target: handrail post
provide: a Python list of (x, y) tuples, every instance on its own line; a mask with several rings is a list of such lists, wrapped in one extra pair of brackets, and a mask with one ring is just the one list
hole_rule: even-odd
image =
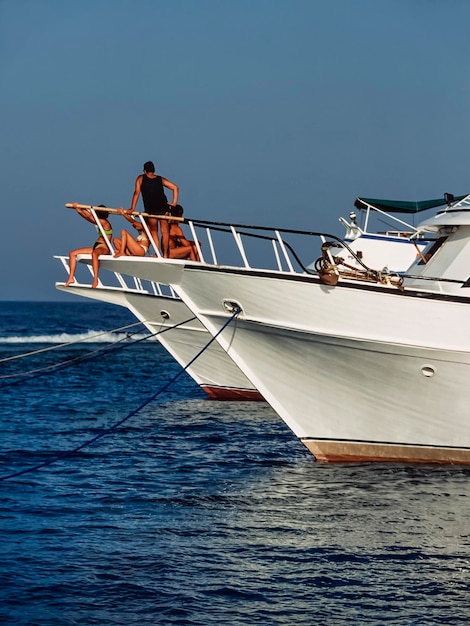
[(126, 283), (124, 279), (121, 274), (117, 272), (113, 272), (116, 278), (123, 289), (127, 289), (128, 288)]
[(289, 257), (286, 250), (285, 246), (279, 231), (277, 229), (275, 232), (277, 238), (279, 242), (279, 244), (282, 250), (288, 266), (291, 273), (295, 273)]
[(204, 260), (202, 252), (193, 223), (192, 221), (189, 221), (188, 224), (190, 228), (194, 243), (196, 247), (199, 257), (200, 261), (204, 262)]
[(230, 228), (240, 253), (243, 261), (246, 268), (249, 268), (250, 266), (247, 259), (243, 246), (241, 238), (241, 235), (236, 231), (235, 227), (231, 226)]
[(212, 256), (213, 263), (216, 265), (218, 264), (212, 237), (211, 232), (209, 228), (206, 228), (206, 233), (208, 240)]
[(368, 224), (370, 213), (370, 205), (368, 205), (366, 211), (366, 213), (364, 225), (364, 230), (366, 233), (368, 228)]
[(281, 264), (279, 252), (277, 243), (279, 243), (274, 239), (272, 239), (271, 242), (273, 246), (274, 253), (278, 267), (278, 271), (282, 271), (282, 264)]
[(101, 223), (98, 218), (96, 213), (93, 207), (92, 206), (90, 210), (94, 218), (97, 225), (97, 227), (106, 244), (111, 255), (115, 254), (114, 253), (114, 249), (111, 242), (108, 238)]

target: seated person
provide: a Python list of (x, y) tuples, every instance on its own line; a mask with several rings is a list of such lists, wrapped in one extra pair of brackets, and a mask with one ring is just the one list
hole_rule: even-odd
[[(195, 242), (186, 239), (179, 223), (180, 222), (169, 220), (169, 258), (189, 259), (195, 261), (200, 261), (199, 256)], [(170, 207), (170, 215), (176, 217), (183, 217), (183, 207), (177, 204), (176, 206)]]
[[(97, 288), (99, 281), (98, 277), (99, 267), (99, 257), (102, 255), (110, 254), (109, 246), (104, 238), (100, 228), (96, 224), (95, 220), (90, 210), (78, 206), (78, 203), (74, 203), (73, 206), (77, 213), (86, 220), (95, 225), (98, 233), (98, 237), (93, 246), (84, 247), (73, 250), (69, 254), (69, 275), (64, 287), (66, 287), (75, 282), (75, 273), (78, 255), (91, 254), (92, 260), (93, 281), (92, 288)], [(109, 213), (106, 211), (98, 211), (97, 216), (107, 240), (111, 242), (112, 232), (112, 226), (108, 219)], [(99, 208), (107, 208), (103, 205), (99, 205)]]
[(136, 220), (128, 213), (121, 208), (119, 208), (119, 212), (125, 217), (140, 234), (135, 238), (127, 231), (123, 229), (121, 232), (121, 238), (114, 238), (113, 243), (116, 250), (114, 257), (127, 256), (145, 256), (148, 250), (150, 243), (147, 235), (141, 222)]

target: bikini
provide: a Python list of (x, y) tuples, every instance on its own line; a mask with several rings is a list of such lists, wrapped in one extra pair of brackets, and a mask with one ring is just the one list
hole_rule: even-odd
[[(107, 246), (106, 242), (102, 240), (98, 239), (94, 244), (93, 246), (93, 250), (100, 246)], [(111, 237), (113, 232), (111, 227), (111, 229), (105, 230), (107, 229), (103, 229), (106, 236)], [(102, 235), (100, 230), (99, 227), (95, 227), (97, 228), (97, 232), (99, 233), (102, 239)]]
[[(148, 250), (149, 246), (149, 240), (147, 236), (143, 234), (139, 234), (136, 239), (144, 250), (145, 255), (146, 254)], [(145, 241), (147, 243), (142, 243)]]

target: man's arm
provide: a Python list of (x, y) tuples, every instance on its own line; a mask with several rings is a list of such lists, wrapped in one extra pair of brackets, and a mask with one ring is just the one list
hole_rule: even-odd
[(179, 189), (177, 185), (166, 179), (162, 177), (162, 182), (163, 186), (171, 190), (173, 194), (173, 196), (172, 201), (168, 203), (171, 206), (175, 206), (178, 202)]
[(131, 203), (131, 205), (130, 209), (128, 209), (127, 213), (133, 213), (135, 210), (139, 196), (141, 191), (141, 187), (143, 175), (139, 175), (136, 180), (135, 184), (135, 188)]

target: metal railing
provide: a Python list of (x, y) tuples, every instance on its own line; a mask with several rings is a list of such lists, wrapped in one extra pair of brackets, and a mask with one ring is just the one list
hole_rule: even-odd
[[(241, 267), (252, 269), (264, 269), (293, 274), (300, 273), (318, 275), (318, 263), (325, 254), (330, 264), (335, 264), (341, 251), (346, 251), (349, 259), (353, 259), (354, 264), (370, 277), (379, 272), (383, 273), (384, 268), (375, 268), (368, 266), (344, 240), (337, 236), (326, 232), (290, 229), (213, 221), (196, 219), (178, 218), (166, 215), (157, 218), (177, 221), (189, 227), (200, 261), (191, 261), (195, 263)], [(104, 207), (96, 207), (85, 205), (65, 205), (69, 207), (78, 206), (90, 210), (101, 234), (107, 243), (111, 255), (115, 253), (111, 244), (108, 240), (98, 218), (99, 211), (120, 215), (120, 210)], [(160, 248), (153, 240), (145, 219), (149, 214), (134, 212), (132, 218), (140, 220), (151, 244), (146, 256), (161, 258)], [(147, 291), (139, 279), (134, 279), (131, 288), (120, 273), (115, 271), (115, 278), (122, 289), (131, 289), (137, 291)], [(161, 286), (157, 283), (149, 283), (150, 293), (161, 295)], [(266, 244), (260, 254), (260, 243)], [(227, 238), (232, 242), (227, 244)]]
[[(116, 291), (124, 291), (130, 293), (135, 293), (145, 295), (168, 297), (175, 299), (179, 299), (172, 287), (157, 282), (121, 274), (116, 271), (101, 272), (98, 281), (98, 287), (104, 289), (108, 289)], [(54, 255), (54, 258), (60, 261), (67, 275), (70, 270), (68, 255)], [(90, 260), (90, 255), (82, 255), (78, 258), (81, 261), (80, 266), (84, 265), (93, 278), (93, 273)], [(76, 273), (74, 287), (89, 287), (89, 283), (83, 283), (79, 281)], [(114, 282), (109, 278), (112, 276), (116, 277)], [(108, 280), (103, 281), (103, 276), (106, 276)]]

